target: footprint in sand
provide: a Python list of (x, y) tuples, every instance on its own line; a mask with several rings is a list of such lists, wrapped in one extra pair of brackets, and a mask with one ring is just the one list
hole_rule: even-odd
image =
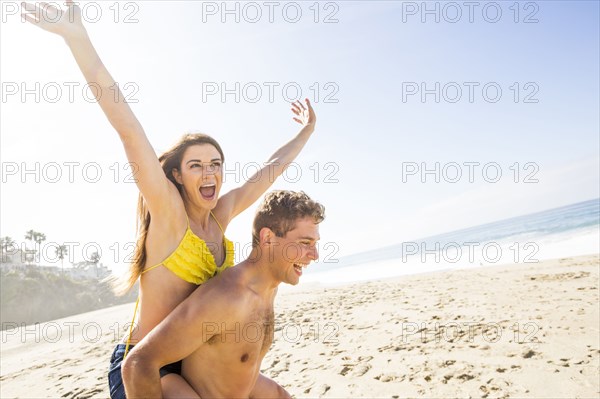
[(77, 397), (79, 399), (87, 399), (92, 398), (95, 394), (99, 394), (104, 392), (104, 390), (102, 389), (96, 389), (98, 388), (88, 391), (84, 391), (80, 393)]
[(486, 381), (486, 385), (479, 386), (480, 391), (484, 394), (481, 396), (486, 397), (492, 394), (496, 397), (498, 396), (505, 397), (503, 390), (507, 387), (513, 386), (512, 384), (505, 380), (492, 378)]
[(316, 396), (323, 396), (326, 392), (330, 390), (331, 387), (328, 385), (324, 384), (315, 390)]
[(392, 381), (403, 382), (406, 377), (402, 375), (395, 373), (386, 373), (375, 377), (373, 378), (382, 382), (394, 382)]
[[(348, 363), (344, 364), (342, 369), (338, 374), (345, 376), (350, 372), (352, 377), (360, 377), (367, 373), (372, 367), (368, 362), (374, 358), (371, 356), (360, 356), (355, 363)], [(350, 361), (351, 358), (345, 357), (341, 360)]]
[(401, 350), (402, 349), (401, 346), (391, 344), (377, 348), (378, 352), (382, 353), (383, 352), (396, 352)]
[(591, 274), (588, 272), (580, 272), (576, 273), (572, 272), (566, 272), (568, 273), (550, 274), (540, 274), (528, 276), (530, 280), (541, 281), (564, 281), (588, 277)]
[(562, 363), (557, 364), (560, 366), (565, 367), (570, 367), (570, 365), (568, 361), (571, 360), (568, 358), (561, 358), (560, 361)]
[(522, 357), (526, 359), (531, 358), (536, 355), (538, 354), (538, 353), (531, 349), (526, 348), (523, 352), (522, 355)]
[(464, 365), (456, 364), (454, 360), (449, 360), (442, 364), (441, 363), (441, 367), (448, 367), (441, 381), (443, 384), (447, 384), (449, 380), (453, 379), (453, 378), (458, 380), (462, 383), (479, 377), (481, 373), (476, 372), (472, 366), (468, 364)]
[(278, 363), (278, 367), (271, 370), (270, 373), (272, 377), (277, 377), (280, 373), (284, 372), (289, 371), (289, 368), (290, 362), (286, 361), (285, 363)]
[(455, 364), (456, 362), (456, 360), (447, 360), (441, 363), (440, 364), (441, 367), (447, 367)]
[(476, 377), (471, 374), (467, 373), (465, 373), (458, 375), (456, 378), (462, 381), (463, 382), (468, 381), (475, 378)]
[(72, 391), (70, 391), (62, 395), (61, 397), (68, 398), (73, 398), (73, 399), (82, 397), (81, 395), (85, 390), (86, 389), (79, 389)]
[(371, 368), (371, 365), (367, 363), (368, 364), (363, 364), (356, 366), (357, 367), (353, 370), (352, 375), (354, 377), (358, 377), (362, 376), (368, 372)]

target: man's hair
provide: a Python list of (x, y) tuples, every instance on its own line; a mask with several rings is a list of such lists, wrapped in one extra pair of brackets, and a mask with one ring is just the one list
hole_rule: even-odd
[(295, 228), (295, 224), (298, 219), (308, 218), (312, 218), (317, 224), (323, 221), (325, 217), (325, 210), (324, 206), (313, 200), (304, 192), (297, 192), (286, 190), (277, 190), (266, 194), (263, 201), (257, 210), (253, 224), (253, 237), (252, 244), (253, 248), (258, 247), (260, 240), (260, 232), (262, 228), (268, 228), (274, 232), (277, 237), (284, 237), (287, 233)]

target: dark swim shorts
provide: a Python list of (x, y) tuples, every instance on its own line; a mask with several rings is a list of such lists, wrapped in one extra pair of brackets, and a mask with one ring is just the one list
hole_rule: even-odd
[[(126, 344), (118, 344), (112, 354), (109, 367), (108, 378), (110, 393), (110, 397), (113, 399), (126, 399), (124, 387), (122, 379), (121, 366), (125, 352)], [(170, 373), (181, 374), (181, 361), (164, 366), (160, 370), (160, 376), (162, 377)], [(130, 345), (130, 352), (134, 345)]]

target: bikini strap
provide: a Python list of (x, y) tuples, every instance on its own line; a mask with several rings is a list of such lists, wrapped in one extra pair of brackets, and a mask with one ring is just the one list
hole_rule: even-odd
[(211, 210), (210, 213), (215, 221), (219, 227), (223, 234), (225, 234), (224, 230), (219, 222)]
[[(129, 350), (131, 339), (133, 327), (139, 304), (139, 298), (140, 300), (139, 294), (135, 305), (134, 313), (131, 324), (130, 325), (127, 343), (126, 344), (125, 352), (123, 358), (124, 360)], [(149, 271), (162, 265), (162, 262), (158, 264), (143, 270), (141, 274), (143, 274)], [(186, 211), (186, 214), (187, 227), (186, 234), (188, 229), (190, 229), (190, 223), (189, 218)], [(218, 225), (218, 220), (217, 223)]]
[(144, 270), (143, 270), (141, 274), (143, 274), (158, 267), (162, 265), (162, 262), (158, 264), (148, 268)]
[(123, 358), (124, 360), (129, 350), (131, 339), (132, 332), (139, 303), (139, 294), (137, 298), (132, 321), (130, 325), (128, 338)]

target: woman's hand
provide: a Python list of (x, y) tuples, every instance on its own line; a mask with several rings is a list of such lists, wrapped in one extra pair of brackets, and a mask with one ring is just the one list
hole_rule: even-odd
[(53, 5), (43, 2), (36, 4), (22, 2), (22, 15), (26, 20), (42, 29), (52, 33), (58, 34), (66, 40), (76, 38), (87, 34), (82, 22), (80, 7), (74, 4), (72, 0), (66, 0), (67, 9), (58, 8)]
[(310, 127), (314, 130), (316, 122), (316, 116), (314, 111), (307, 97), (305, 100), (306, 108), (303, 103), (299, 101), (292, 103), (293, 108), (291, 108), (292, 112), (298, 117), (293, 117), (293, 120), (305, 127)]

